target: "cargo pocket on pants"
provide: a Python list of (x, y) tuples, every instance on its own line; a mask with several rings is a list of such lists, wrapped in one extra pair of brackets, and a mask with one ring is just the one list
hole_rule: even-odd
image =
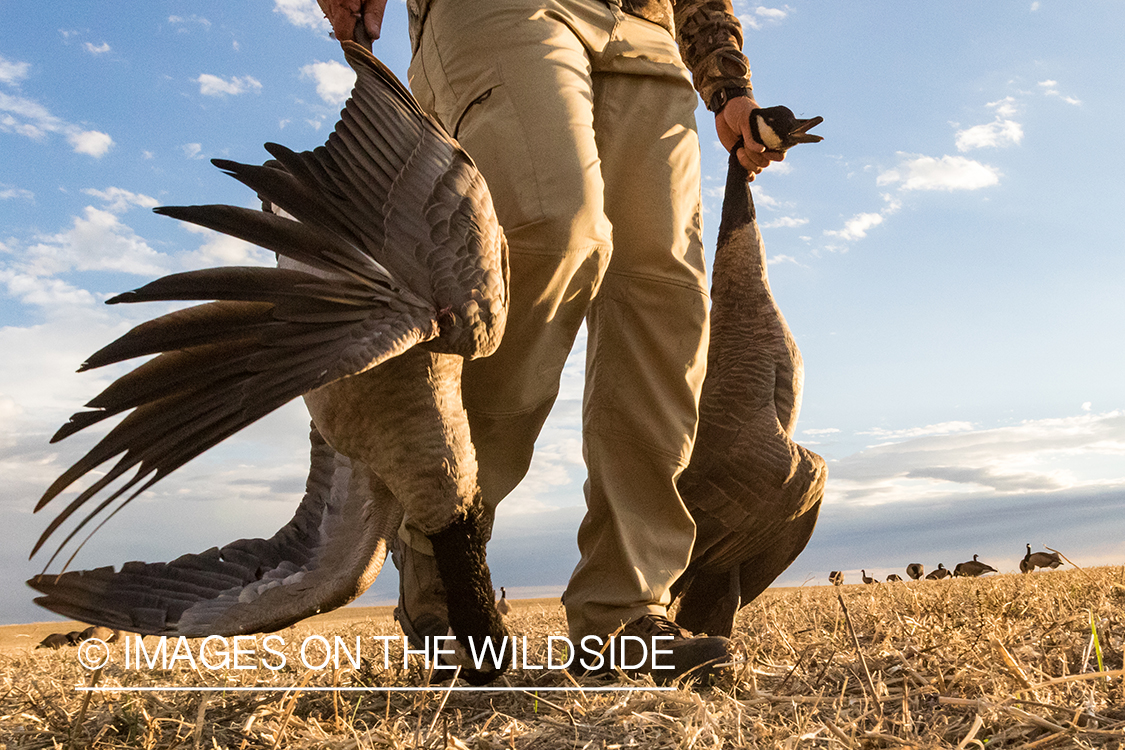
[(541, 220), (544, 215), (533, 159), (517, 110), (506, 88), (495, 73), (490, 71), (478, 79), (454, 109), (451, 118), (453, 134), (470, 155), (487, 182), (500, 223), (507, 232)]

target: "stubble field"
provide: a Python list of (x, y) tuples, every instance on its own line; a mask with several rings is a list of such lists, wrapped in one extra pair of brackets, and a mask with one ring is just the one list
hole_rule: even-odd
[[(1125, 569), (1116, 567), (875, 585), (815, 586), (768, 593), (741, 610), (733, 637), (739, 653), (731, 680), (710, 689), (655, 691), (650, 681), (574, 679), (547, 661), (548, 636), (565, 634), (565, 619), (556, 601), (520, 601), (507, 619), (511, 631), (529, 644), (516, 666), (487, 691), (417, 690), (428, 685), (450, 686), (424, 668), (421, 657), (403, 659), (399, 633), (387, 610), (344, 610), (282, 631), (269, 652), (260, 636), (238, 658), (211, 643), (204, 663), (198, 641), (183, 644), (174, 663), (136, 666), (135, 640), (125, 667), (126, 645), (109, 645), (109, 663), (98, 672), (81, 666), (77, 648), (35, 649), (29, 638), (8, 640), (0, 652), (0, 748), (482, 748), (932, 748), (1125, 748), (1125, 693), (1122, 658), (1125, 635)], [(345, 645), (365, 644), (356, 669), (345, 655), (338, 667), (319, 664), (338, 635)], [(147, 638), (144, 654), (155, 653), (155, 639)]]

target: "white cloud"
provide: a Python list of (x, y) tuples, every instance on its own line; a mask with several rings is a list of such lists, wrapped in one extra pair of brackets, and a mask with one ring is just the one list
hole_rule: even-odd
[(1048, 80), (1037, 83), (1043, 89), (1043, 93), (1048, 96), (1056, 96), (1073, 105), (1080, 105), (1081, 101), (1076, 98), (1068, 96), (1063, 96), (1058, 89), (1058, 82), (1053, 80)]
[(788, 9), (774, 8), (768, 8), (764, 6), (757, 6), (749, 13), (740, 15), (739, 19), (743, 25), (757, 30), (762, 28), (764, 23), (776, 24), (784, 20), (788, 15)]
[(283, 14), (290, 23), (298, 27), (327, 31), (330, 27), (329, 23), (315, 0), (275, 0), (275, 6), (274, 11)]
[(111, 270), (142, 275), (158, 275), (166, 272), (170, 265), (168, 257), (155, 251), (138, 235), (109, 211), (87, 206), (83, 216), (74, 217), (73, 226), (61, 233), (39, 237), (37, 243), (21, 251), (19, 262), (10, 265), (17, 272), (33, 276), (50, 276), (73, 270)]
[(525, 478), (498, 509), (498, 513), (508, 515), (532, 513), (559, 506), (560, 501), (572, 506), (580, 501), (580, 496), (564, 493), (564, 499), (551, 497), (552, 493), (558, 494), (560, 488), (571, 488), (581, 481), (585, 473), (585, 466), (582, 459), (580, 429), (556, 427), (544, 430), (544, 434), (537, 445), (531, 465)]
[(26, 62), (17, 62), (11, 61), (0, 54), (0, 83), (12, 85), (27, 77), (30, 68), (30, 64)]
[(301, 78), (306, 79), (311, 79), (315, 81), (318, 95), (329, 104), (340, 105), (346, 101), (356, 81), (356, 74), (351, 68), (336, 61), (320, 62), (319, 61), (301, 67)]
[(109, 44), (105, 42), (97, 46), (87, 41), (84, 45), (85, 50), (91, 54), (98, 55), (110, 52), (111, 48)]
[(202, 154), (202, 146), (198, 143), (188, 143), (182, 145), (181, 149), (187, 158), (192, 159), (201, 159), (205, 157)]
[(887, 170), (879, 174), (876, 184), (881, 185), (900, 183), (900, 190), (974, 190), (998, 184), (1000, 172), (995, 168), (964, 157), (946, 155), (940, 158), (899, 153), (904, 160), (897, 168)]
[(851, 241), (864, 238), (868, 230), (884, 222), (884, 216), (880, 213), (861, 213), (846, 221), (843, 230), (825, 230), (825, 235)]
[(34, 200), (34, 194), (30, 191), (25, 189), (9, 187), (4, 185), (0, 185), (0, 199), (12, 199), (17, 198), (30, 200)]
[[(759, 208), (764, 207), (774, 209), (780, 209), (791, 206), (793, 204), (784, 204), (780, 201), (771, 195), (761, 186), (757, 182), (752, 183), (754, 203)], [(725, 192), (725, 187), (717, 187), (713, 189), (712, 197), (718, 198), (722, 198)]]
[(1005, 118), (1012, 118), (1017, 112), (1017, 102), (1011, 95), (1004, 98), (993, 102), (988, 102), (986, 106), (995, 109), (998, 117)]
[(49, 278), (17, 272), (13, 270), (0, 268), (0, 281), (7, 289), (8, 295), (27, 305), (46, 308), (86, 306), (95, 305), (95, 297), (86, 290), (78, 288), (60, 279)]
[(1078, 416), (1025, 421), (1015, 426), (981, 430), (968, 423), (956, 421), (902, 430), (875, 430), (865, 433), (901, 441), (877, 446), (833, 462), (829, 489), (840, 501), (869, 504), (891, 501), (905, 501), (981, 492), (981, 487), (1003, 494), (1125, 486), (1125, 411), (1098, 414), (1085, 412)]
[(802, 435), (817, 436), (835, 434), (840, 432), (840, 429), (836, 428), (811, 428), (802, 430)]
[[(824, 230), (823, 235), (849, 241), (854, 241), (866, 237), (867, 231), (883, 223), (886, 217), (892, 214), (901, 208), (901, 202), (890, 194), (883, 194), (882, 197), (886, 204), (881, 212), (867, 212), (858, 214), (846, 221), (843, 230)], [(846, 246), (836, 246), (827, 248), (832, 251), (846, 251)]]
[(762, 223), (759, 226), (764, 229), (773, 228), (794, 228), (806, 225), (810, 222), (807, 218), (787, 217), (779, 217), (768, 222)]
[(103, 200), (106, 204), (105, 209), (113, 213), (121, 213), (127, 210), (132, 206), (138, 206), (144, 208), (152, 208), (160, 205), (157, 200), (147, 195), (135, 193), (121, 188), (111, 187), (104, 190), (99, 190), (91, 188), (83, 189), (83, 193)]
[[(208, 30), (212, 24), (207, 18), (195, 15), (185, 17), (183, 16), (173, 15), (168, 17), (168, 22), (175, 25), (197, 24)], [(186, 31), (186, 29), (180, 29), (180, 31)]]
[(76, 125), (70, 124), (51, 114), (47, 108), (34, 100), (19, 96), (13, 96), (0, 92), (0, 131), (15, 133), (39, 141), (45, 140), (51, 134), (61, 134), (72, 145), (75, 152), (87, 154), (96, 158), (103, 156), (113, 146), (113, 140), (108, 134), (91, 130), (84, 130)]
[(959, 421), (947, 422), (924, 426), (897, 430), (887, 430), (880, 428), (874, 428), (870, 430), (858, 432), (859, 435), (871, 435), (883, 440), (897, 440), (936, 435), (946, 435), (974, 430), (974, 426), (971, 422)]
[(1001, 147), (1018, 144), (1022, 140), (1023, 130), (1020, 124), (1010, 119), (999, 118), (992, 122), (971, 127), (957, 132), (956, 137), (956, 145), (959, 151), (964, 152), (975, 148), (994, 147)]
[(200, 94), (207, 96), (239, 95), (251, 91), (259, 91), (262, 87), (262, 83), (250, 76), (239, 77), (235, 76), (226, 79), (210, 74), (201, 74), (195, 81), (200, 84)]
[(113, 140), (108, 134), (98, 131), (78, 131), (67, 134), (67, 140), (73, 146), (76, 153), (82, 153), (99, 158), (109, 151), (114, 144)]
[(190, 269), (231, 265), (247, 266), (252, 265), (273, 267), (277, 264), (274, 253), (242, 240), (193, 224), (181, 222), (183, 228), (204, 238), (204, 243), (194, 251), (177, 258), (183, 267)]

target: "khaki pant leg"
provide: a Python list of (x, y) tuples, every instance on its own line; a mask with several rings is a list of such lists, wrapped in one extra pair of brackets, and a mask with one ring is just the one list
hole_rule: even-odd
[(579, 532), (580, 560), (565, 595), (571, 637), (610, 633), (621, 624), (646, 613), (665, 614), (670, 586), (688, 564), (696, 528), (674, 485), (689, 460), (697, 422), (699, 394), (705, 372), (708, 315), (704, 258), (700, 234), (699, 152), (694, 120), (696, 94), (687, 81), (670, 76), (595, 73), (595, 128), (606, 184), (606, 210), (615, 230), (612, 261), (587, 317), (589, 333), (584, 411), (584, 452), (589, 474), (586, 490), (587, 512)]
[[(639, 614), (664, 611), (670, 585), (689, 559), (695, 529), (674, 485), (691, 452), (704, 362), (706, 311), (699, 228), (698, 147), (693, 118), (695, 98), (671, 38), (657, 26), (626, 16), (596, 0), (458, 0), (433, 0), (411, 69), (410, 84), (419, 100), (455, 133), (486, 177), (511, 248), (512, 306), (504, 339), (494, 356), (466, 364), (464, 386), (486, 503), (493, 508), (525, 475), (535, 440), (557, 393), (559, 376), (581, 321), (589, 310), (590, 342), (584, 410), (588, 513), (578, 536), (583, 557), (565, 596), (572, 635), (603, 634)], [(409, 533), (410, 544), (425, 552), (426, 540)]]
[[(524, 0), (433, 0), (410, 69), (410, 85), (423, 107), (434, 113), (469, 152), (487, 181), (510, 247), (511, 295), (507, 326), (499, 349), (490, 357), (465, 363), (463, 392), (477, 454), (482, 495), (490, 510), (522, 480), (530, 463), (534, 443), (557, 395), (562, 368), (608, 263), (611, 249), (611, 227), (604, 210), (604, 191), (594, 131), (590, 50), (606, 44), (616, 17), (604, 3), (583, 1), (578, 15)], [(429, 551), (428, 541), (410, 527), (408, 518), (402, 534), (416, 550)]]

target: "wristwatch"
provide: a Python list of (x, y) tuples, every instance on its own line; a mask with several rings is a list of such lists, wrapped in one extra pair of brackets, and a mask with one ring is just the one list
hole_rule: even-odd
[(720, 112), (731, 99), (741, 96), (749, 96), (751, 89), (743, 85), (742, 87), (729, 87), (720, 89), (713, 94), (708, 103), (707, 107), (709, 111), (716, 113)]

